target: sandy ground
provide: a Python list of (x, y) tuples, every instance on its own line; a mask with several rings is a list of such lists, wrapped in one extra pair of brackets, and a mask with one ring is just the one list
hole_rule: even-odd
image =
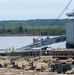
[[(67, 75), (67, 74), (57, 74), (57, 73), (55, 73), (55, 72), (53, 73), (53, 72), (36, 72), (36, 71), (32, 71), (33, 70), (25, 71), (25, 70), (14, 69), (12, 68), (12, 69), (7, 69), (7, 68), (0, 68), (0, 75)], [(68, 75), (72, 75), (72, 74), (68, 74)], [(73, 75), (74, 75), (74, 74)]]

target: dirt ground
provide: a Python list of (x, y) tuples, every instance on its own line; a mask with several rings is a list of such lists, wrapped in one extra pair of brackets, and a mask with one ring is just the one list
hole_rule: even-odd
[[(28, 71), (17, 69), (10, 68), (12, 69), (8, 68), (0, 68), (0, 75), (67, 75), (67, 74), (58, 74), (55, 72), (39, 72), (31, 70)], [(73, 74), (69, 74), (68, 75), (72, 75)]]

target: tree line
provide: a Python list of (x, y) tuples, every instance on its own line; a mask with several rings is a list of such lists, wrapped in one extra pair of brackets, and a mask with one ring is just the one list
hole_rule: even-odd
[(65, 26), (17, 26), (19, 27), (13, 26), (2, 26), (4, 27), (0, 27), (0, 34), (18, 34), (31, 35), (40, 35), (40, 33), (41, 31), (41, 35), (65, 35), (66, 31)]
[(67, 20), (63, 19), (34, 19), (36, 20), (33, 19), (31, 20), (14, 20), (4, 21), (0, 21), (0, 27), (5, 26), (65, 26), (65, 21)]

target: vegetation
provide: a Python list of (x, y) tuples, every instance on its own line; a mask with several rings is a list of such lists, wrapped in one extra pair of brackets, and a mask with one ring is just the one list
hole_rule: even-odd
[(10, 51), (12, 52), (6, 52), (6, 56), (15, 56), (15, 51)]
[(16, 20), (4, 21), (0, 21), (0, 27), (7, 26), (17, 26), (15, 27), (20, 26), (65, 26), (65, 21), (67, 20), (63, 19), (36, 19), (34, 20)]
[(41, 33), (41, 35), (65, 35), (65, 26), (60, 26), (62, 27), (58, 26), (27, 26), (29, 27), (24, 26), (14, 27), (9, 26), (11, 27), (6, 26), (8, 27), (2, 26), (4, 27), (0, 27), (0, 34), (18, 34), (31, 35), (40, 35), (40, 31)]
[(57, 19), (59, 20), (55, 19), (38, 19), (34, 20), (20, 20), (6, 21), (0, 21), (0, 36), (1, 34), (5, 35), (9, 35), (14, 34), (12, 35), (16, 34), (15, 35), (19, 34), (28, 35), (40, 35), (40, 31), (41, 33), (41, 35), (65, 35), (65, 20), (63, 19)]

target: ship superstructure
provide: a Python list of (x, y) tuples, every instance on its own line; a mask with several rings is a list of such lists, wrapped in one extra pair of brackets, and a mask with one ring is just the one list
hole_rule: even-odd
[(74, 12), (70, 13), (67, 13), (67, 15), (69, 18), (66, 22), (66, 47), (69, 48), (74, 48)]

